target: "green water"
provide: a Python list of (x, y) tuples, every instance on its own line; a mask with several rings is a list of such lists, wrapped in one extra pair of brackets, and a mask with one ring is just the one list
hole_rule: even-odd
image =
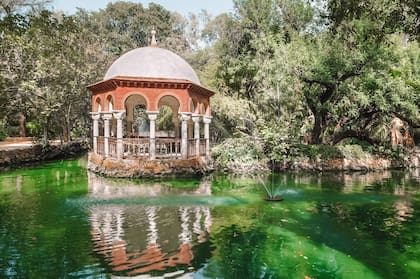
[[(420, 170), (350, 174), (279, 174), (249, 178), (244, 177), (212, 176), (199, 179), (189, 179), (152, 181), (108, 179), (87, 172), (85, 168), (87, 162), (83, 159), (49, 163), (26, 169), (0, 173), (0, 278), (274, 278), (420, 278)], [(284, 198), (284, 202), (265, 202), (266, 188), (271, 193), (275, 192)]]

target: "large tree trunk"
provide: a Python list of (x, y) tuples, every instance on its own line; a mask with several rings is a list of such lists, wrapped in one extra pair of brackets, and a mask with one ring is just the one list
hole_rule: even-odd
[(311, 132), (311, 143), (314, 144), (319, 144), (323, 143), (323, 138), (324, 130), (326, 126), (326, 123), (325, 116), (321, 114), (323, 113), (315, 113), (314, 116), (315, 120), (313, 128)]
[(68, 126), (68, 122), (66, 118), (65, 122), (66, 124), (64, 128), (63, 126), (62, 133), (62, 139), (65, 141), (63, 142), (68, 142), (69, 140)]
[(65, 136), (65, 140), (66, 142), (70, 142), (71, 140), (71, 135), (70, 137), (71, 131), (71, 120), (70, 122), (71, 114), (71, 109), (72, 105), (70, 104), (67, 111), (66, 115), (66, 119)]
[(48, 118), (44, 124), (43, 129), (43, 136), (42, 143), (44, 146), (48, 145), (48, 129), (49, 121)]
[(25, 125), (26, 123), (26, 119), (25, 115), (21, 112), (20, 111), (18, 115), (19, 119), (19, 136), (22, 137), (26, 137), (26, 129)]

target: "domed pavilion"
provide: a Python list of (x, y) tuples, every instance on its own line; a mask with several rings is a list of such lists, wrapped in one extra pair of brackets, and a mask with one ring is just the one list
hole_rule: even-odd
[(198, 77), (192, 68), (183, 58), (168, 50), (158, 47), (155, 38), (155, 32), (152, 30), (152, 37), (150, 46), (134, 49), (124, 54), (115, 61), (107, 71), (103, 80), (87, 87), (92, 92), (93, 150), (89, 155), (89, 168), (100, 173), (116, 176), (138, 177), (164, 173), (177, 174), (167, 168), (176, 168), (182, 172), (192, 167), (205, 164), (210, 153), (209, 126), (211, 122), (210, 97), (216, 93), (201, 86)]

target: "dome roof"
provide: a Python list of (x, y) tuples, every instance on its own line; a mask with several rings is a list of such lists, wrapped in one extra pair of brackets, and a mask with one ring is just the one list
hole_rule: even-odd
[(201, 84), (195, 72), (189, 64), (182, 58), (176, 54), (168, 50), (156, 47), (143, 47), (141, 48), (134, 49), (124, 54), (115, 61), (108, 70), (103, 80), (106, 80), (118, 76), (136, 77), (157, 78), (179, 79), (188, 80), (197, 84)]

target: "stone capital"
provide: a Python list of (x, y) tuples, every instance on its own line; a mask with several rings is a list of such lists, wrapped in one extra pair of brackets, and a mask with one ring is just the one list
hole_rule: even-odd
[(190, 119), (191, 113), (179, 113), (179, 119), (182, 121), (188, 121)]
[(99, 120), (101, 116), (99, 112), (91, 112), (90, 114), (92, 119), (95, 120)]
[(104, 120), (111, 120), (113, 116), (114, 115), (110, 112), (105, 112), (101, 113), (101, 118)]
[(193, 112), (192, 117), (193, 122), (199, 122), (202, 117), (200, 114), (196, 114), (194, 113)]
[(212, 117), (210, 116), (205, 115), (204, 117), (203, 115), (203, 123), (206, 124), (210, 124), (212, 120)]
[(157, 111), (146, 111), (146, 113), (148, 116), (149, 120), (154, 121), (156, 120), (159, 112)]
[(125, 117), (125, 111), (123, 110), (119, 111), (113, 111), (113, 114), (114, 118), (119, 119), (117, 120), (122, 119)]

